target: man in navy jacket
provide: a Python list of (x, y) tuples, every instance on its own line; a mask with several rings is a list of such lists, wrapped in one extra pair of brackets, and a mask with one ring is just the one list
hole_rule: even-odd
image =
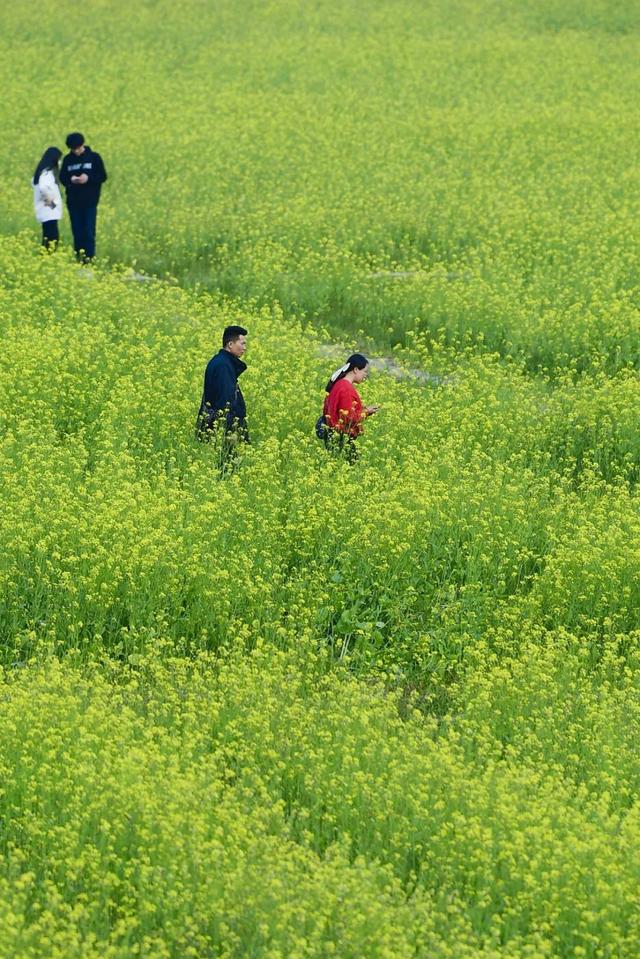
[(246, 404), (238, 383), (238, 378), (247, 368), (241, 358), (246, 350), (247, 330), (240, 326), (227, 326), (224, 331), (222, 341), (224, 347), (208, 362), (205, 372), (203, 393), (196, 426), (196, 433), (199, 439), (207, 440), (218, 422), (222, 424), (225, 434), (233, 433), (245, 441), (250, 441), (246, 423)]
[(101, 156), (85, 144), (83, 135), (77, 131), (67, 136), (66, 143), (70, 151), (63, 159), (60, 171), (60, 180), (66, 189), (66, 197), (74, 240), (74, 248), (78, 257), (90, 261), (95, 255), (95, 243), (97, 208), (99, 202), (102, 183), (108, 178)]

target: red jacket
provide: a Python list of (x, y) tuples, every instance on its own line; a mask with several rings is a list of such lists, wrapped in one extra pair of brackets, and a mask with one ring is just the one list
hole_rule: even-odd
[(337, 381), (325, 398), (323, 410), (326, 422), (329, 427), (352, 437), (357, 437), (363, 431), (362, 422), (366, 416), (363, 408), (361, 399), (353, 384), (344, 378)]

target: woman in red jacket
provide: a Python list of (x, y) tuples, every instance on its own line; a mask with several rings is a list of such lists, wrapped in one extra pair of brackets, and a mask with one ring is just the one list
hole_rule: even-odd
[(327, 395), (324, 402), (323, 414), (317, 425), (317, 433), (324, 441), (327, 448), (337, 448), (344, 452), (349, 462), (353, 462), (358, 457), (354, 441), (363, 431), (363, 420), (378, 411), (378, 405), (364, 407), (355, 385), (365, 381), (369, 371), (368, 361), (362, 354), (356, 353), (349, 357), (346, 363), (333, 373), (326, 387)]

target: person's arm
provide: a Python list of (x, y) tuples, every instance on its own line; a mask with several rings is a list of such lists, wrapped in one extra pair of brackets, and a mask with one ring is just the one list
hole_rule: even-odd
[(361, 422), (364, 418), (361, 402), (356, 390), (348, 382), (343, 385), (339, 383), (331, 392), (328, 405), (333, 427), (342, 432), (361, 432)]
[(93, 165), (88, 174), (88, 182), (92, 184), (99, 184), (105, 182), (107, 179), (107, 174), (101, 157), (98, 153), (93, 153)]
[(67, 157), (64, 157), (62, 163), (59, 175), (60, 181), (63, 186), (68, 187), (70, 184), (70, 178), (69, 173), (67, 167)]
[(41, 174), (38, 181), (38, 188), (45, 205), (53, 209), (55, 206), (55, 194), (53, 188), (53, 174), (49, 171), (44, 170)]
[(204, 402), (210, 411), (217, 414), (226, 411), (227, 415), (227, 426), (232, 425), (229, 418), (235, 397), (236, 383), (234, 376), (226, 364), (219, 363), (208, 367), (205, 374), (204, 395)]
[(82, 185), (88, 184), (95, 185), (99, 185), (107, 179), (106, 171), (102, 159), (99, 154), (92, 153), (91, 169), (87, 172), (84, 168), (81, 173), (75, 177), (71, 178), (73, 182)]
[(365, 417), (360, 406), (359, 409), (357, 403), (354, 399), (348, 408), (340, 407), (338, 413), (339, 431), (358, 434), (362, 431), (362, 421)]

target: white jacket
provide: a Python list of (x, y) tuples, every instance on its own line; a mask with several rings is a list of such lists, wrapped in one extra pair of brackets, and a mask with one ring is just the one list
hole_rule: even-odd
[(39, 223), (54, 220), (61, 220), (63, 207), (60, 189), (52, 169), (48, 169), (41, 173), (37, 184), (33, 184), (35, 216)]

